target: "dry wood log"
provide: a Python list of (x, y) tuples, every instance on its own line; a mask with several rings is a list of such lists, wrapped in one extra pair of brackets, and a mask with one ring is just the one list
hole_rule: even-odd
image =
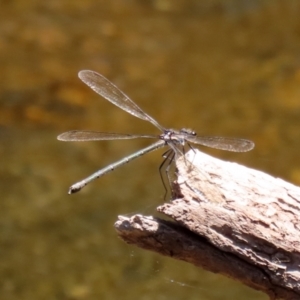
[(267, 293), (271, 299), (300, 299), (300, 188), (282, 180), (256, 170), (250, 169), (235, 163), (227, 162), (214, 158), (199, 151), (189, 151), (186, 156), (177, 160), (177, 181), (174, 187), (177, 196), (175, 200), (158, 207), (158, 211), (166, 215), (175, 221), (169, 221), (140, 215), (136, 215), (129, 218), (120, 216), (115, 226), (120, 237), (128, 243), (191, 263), (211, 271), (220, 273), (240, 281), (249, 286)]

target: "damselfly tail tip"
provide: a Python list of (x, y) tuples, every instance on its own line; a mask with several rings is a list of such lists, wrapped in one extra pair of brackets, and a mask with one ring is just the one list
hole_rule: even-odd
[(85, 183), (81, 181), (82, 182), (79, 182), (73, 185), (69, 188), (68, 194), (73, 194), (80, 191), (85, 185)]
[(71, 194), (73, 194), (77, 192), (81, 190), (79, 189), (75, 189), (71, 186), (68, 191), (69, 196)]

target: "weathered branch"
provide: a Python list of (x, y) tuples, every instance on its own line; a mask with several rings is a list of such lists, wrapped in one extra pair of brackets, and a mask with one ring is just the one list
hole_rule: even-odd
[(192, 263), (214, 272), (218, 272), (236, 279), (254, 288), (265, 292), (273, 299), (300, 299), (300, 188), (284, 181), (255, 170), (244, 167), (235, 163), (225, 162), (202, 153), (190, 151), (186, 156), (177, 161), (178, 177), (175, 187), (177, 199), (158, 207), (159, 211), (172, 218), (175, 222), (137, 215), (130, 218), (120, 217), (115, 226), (119, 234), (125, 241), (159, 253)]

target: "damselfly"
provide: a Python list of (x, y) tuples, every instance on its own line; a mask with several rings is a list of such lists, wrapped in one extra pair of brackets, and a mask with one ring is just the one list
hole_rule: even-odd
[(159, 135), (121, 134), (117, 133), (108, 133), (93, 131), (88, 131), (76, 130), (63, 133), (56, 138), (61, 141), (87, 141), (110, 140), (130, 139), (141, 138), (154, 138), (159, 140), (154, 143), (102, 169), (97, 171), (88, 177), (72, 185), (69, 190), (69, 194), (74, 193), (79, 191), (90, 182), (102, 176), (120, 166), (134, 159), (154, 150), (167, 146), (171, 147), (164, 155), (165, 159), (162, 165), (173, 160), (175, 156), (179, 156), (184, 153), (183, 148), (185, 144), (193, 143), (202, 145), (213, 148), (230, 151), (239, 152), (244, 152), (249, 151), (254, 148), (254, 143), (250, 140), (221, 137), (212, 137), (198, 136), (194, 131), (186, 129), (177, 130), (167, 129), (160, 125), (157, 121), (147, 114), (135, 103), (116, 86), (103, 76), (94, 71), (86, 70), (82, 70), (78, 75), (81, 80), (97, 93), (115, 105), (136, 117), (151, 123), (159, 129), (162, 133)]

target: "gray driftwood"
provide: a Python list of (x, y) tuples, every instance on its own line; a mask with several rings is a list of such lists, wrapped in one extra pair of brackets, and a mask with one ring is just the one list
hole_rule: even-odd
[(202, 153), (190, 151), (185, 158), (177, 160), (178, 176), (177, 182), (174, 186), (177, 195), (177, 199), (159, 206), (157, 210), (174, 220), (168, 221), (147, 216), (136, 215), (129, 218), (120, 216), (115, 226), (120, 237), (128, 243), (191, 263), (211, 271), (220, 273), (240, 281), (249, 286), (267, 293), (271, 299), (300, 299), (300, 188), (289, 183), (256, 170), (250, 169), (235, 163), (225, 162)]

